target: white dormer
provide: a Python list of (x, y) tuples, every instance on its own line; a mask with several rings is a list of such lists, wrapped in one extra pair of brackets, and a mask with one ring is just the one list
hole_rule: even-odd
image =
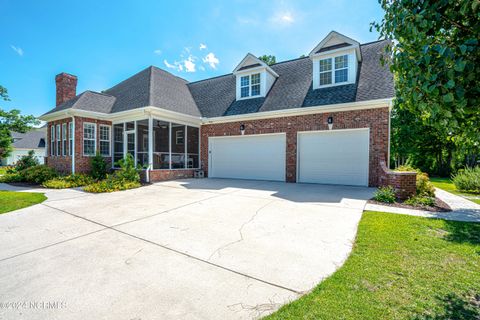
[(361, 60), (360, 44), (356, 41), (337, 32), (331, 31), (309, 54), (313, 64), (313, 89), (317, 89), (327, 87), (356, 83), (358, 64)]
[(233, 71), (233, 73), (236, 77), (236, 100), (240, 100), (252, 98), (265, 97), (269, 91), (275, 80), (278, 76), (278, 74), (264, 62), (249, 52), (245, 57)]

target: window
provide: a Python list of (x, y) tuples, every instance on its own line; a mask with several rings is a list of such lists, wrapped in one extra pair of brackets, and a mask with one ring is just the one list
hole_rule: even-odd
[(56, 127), (56, 155), (59, 156), (60, 156), (61, 142), (61, 133), (60, 128), (61, 128), (60, 124), (57, 124)]
[(320, 73), (319, 82), (320, 86), (327, 85), (334, 83), (340, 83), (348, 81), (348, 55), (341, 55), (343, 56), (338, 56), (334, 58), (334, 64), (332, 67), (332, 58), (323, 59), (319, 61), (319, 69)]
[(62, 155), (65, 156), (68, 154), (66, 152), (67, 144), (66, 134), (67, 130), (67, 123), (63, 123), (62, 126)]
[(74, 136), (73, 127), (73, 122), (69, 122), (69, 155), (72, 156), (73, 152), (73, 134)]
[(330, 58), (326, 59), (320, 60), (320, 85), (327, 85), (332, 83), (332, 76), (331, 72), (332, 68), (332, 59)]
[(91, 156), (95, 155), (96, 151), (96, 128), (95, 124), (91, 123), (84, 123), (83, 126), (83, 152), (84, 156)]
[(260, 73), (249, 75), (240, 77), (240, 94), (241, 98), (243, 98), (251, 96), (256, 96), (260, 95)]
[(110, 156), (110, 126), (106, 125), (100, 125), (99, 129), (100, 129), (99, 139), (100, 147), (100, 154), (103, 156)]
[(341, 56), (335, 57), (335, 83), (347, 82), (348, 80), (348, 55), (345, 55)]
[(113, 155), (114, 167), (117, 162), (123, 158), (124, 150), (124, 124), (123, 123), (119, 124), (115, 124), (113, 127), (114, 149), (114, 157)]
[(175, 130), (176, 140), (176, 144), (179, 145), (183, 145), (184, 143), (184, 131), (182, 130), (177, 130), (176, 132)]
[(52, 125), (50, 129), (51, 129), (50, 136), (50, 155), (53, 156), (55, 155), (55, 125)]

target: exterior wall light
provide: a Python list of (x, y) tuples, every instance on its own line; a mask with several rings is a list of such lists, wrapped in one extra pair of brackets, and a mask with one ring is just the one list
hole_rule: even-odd
[(241, 123), (240, 128), (241, 135), (244, 135), (245, 131), (245, 126), (246, 125), (242, 124)]
[(329, 130), (332, 130), (333, 126), (333, 117), (331, 116), (329, 117), (328, 117), (327, 121)]

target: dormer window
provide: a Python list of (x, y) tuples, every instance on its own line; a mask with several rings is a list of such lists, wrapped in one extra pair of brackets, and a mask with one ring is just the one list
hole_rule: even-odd
[[(348, 55), (343, 55), (332, 58), (323, 59), (319, 60), (319, 67), (320, 75), (319, 82), (320, 86), (327, 85), (332, 85), (332, 78), (335, 84), (344, 82), (348, 82)], [(332, 66), (332, 59), (335, 62)]]
[(256, 73), (254, 74), (243, 76), (241, 76), (240, 81), (241, 98), (259, 96), (261, 91), (260, 88), (260, 73)]

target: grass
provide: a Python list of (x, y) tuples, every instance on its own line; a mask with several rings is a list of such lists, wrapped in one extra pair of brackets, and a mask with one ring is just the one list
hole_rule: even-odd
[(12, 192), (14, 191), (0, 191), (0, 214), (19, 209), (34, 205), (42, 202), (48, 198), (42, 193)]
[(480, 196), (479, 194), (475, 194), (466, 192), (462, 192), (456, 189), (456, 188), (451, 179), (449, 178), (431, 177), (430, 180), (435, 187), (439, 188), (452, 193), (463, 197), (478, 204), (480, 204), (480, 199), (476, 199), (471, 197)]
[(283, 307), (266, 319), (452, 319), (480, 319), (480, 223), (467, 223), (375, 212), (365, 212), (360, 223), (356, 240), (352, 253), (343, 266), (331, 276), (321, 283), (310, 293)]

